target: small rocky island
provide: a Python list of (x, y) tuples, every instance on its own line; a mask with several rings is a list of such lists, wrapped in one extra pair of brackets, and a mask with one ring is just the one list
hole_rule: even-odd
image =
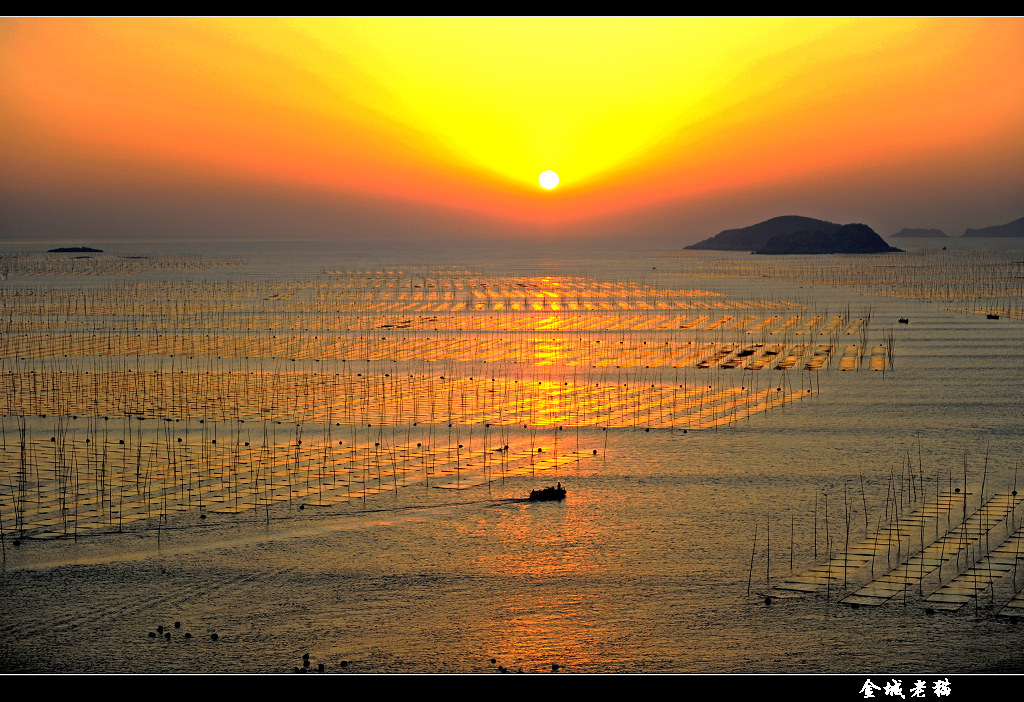
[(966, 238), (985, 237), (1024, 237), (1024, 217), (1005, 224), (986, 227), (979, 229), (968, 228), (962, 236)]
[(904, 228), (892, 235), (895, 238), (948, 238), (948, 235), (940, 229), (910, 228)]
[(838, 229), (840, 225), (812, 218), (799, 216), (780, 216), (743, 228), (725, 230), (712, 237), (686, 247), (686, 249), (709, 250), (753, 251), (762, 247), (774, 236), (795, 231), (818, 229), (824, 231)]
[(899, 248), (892, 247), (885, 243), (879, 235), (866, 225), (855, 223), (841, 226), (838, 230), (830, 232), (817, 230), (811, 231), (807, 230), (777, 235), (752, 253), (770, 255), (797, 254), (860, 254), (902, 252)]
[(687, 247), (689, 249), (750, 251), (756, 254), (774, 255), (793, 254), (869, 253), (898, 252), (902, 250), (887, 245), (878, 234), (865, 224), (848, 224), (844, 225), (802, 216), (781, 216), (745, 228), (725, 230), (713, 237)]
[(48, 250), (48, 253), (99, 253), (103, 250), (89, 247), (81, 246), (79, 247), (60, 247)]

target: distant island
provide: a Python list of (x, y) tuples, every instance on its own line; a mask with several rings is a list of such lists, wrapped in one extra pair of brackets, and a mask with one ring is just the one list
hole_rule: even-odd
[(1024, 237), (1024, 217), (1005, 224), (991, 226), (979, 229), (973, 229), (969, 228), (964, 232), (963, 237)]
[(908, 238), (949, 238), (941, 229), (903, 228), (898, 233), (891, 235), (895, 238), (903, 237)]
[(900, 250), (885, 243), (878, 234), (865, 224), (854, 223), (840, 226), (837, 231), (800, 231), (776, 235), (763, 246), (752, 253), (759, 254), (772, 255), (795, 254), (822, 254), (845, 253), (853, 254), (899, 252)]
[(850, 224), (844, 225), (802, 216), (780, 216), (745, 228), (725, 230), (713, 237), (686, 247), (687, 249), (749, 251), (758, 254), (772, 255), (793, 254), (865, 253), (898, 252), (902, 250), (887, 245), (878, 234), (865, 224)]
[(684, 248), (688, 249), (713, 250), (753, 251), (762, 247), (774, 236), (803, 230), (837, 231), (841, 225), (812, 218), (799, 216), (780, 216), (743, 228), (725, 230), (710, 238)]
[(61, 247), (48, 250), (51, 253), (87, 253), (102, 252), (102, 250), (89, 247), (80, 246), (82, 247)]

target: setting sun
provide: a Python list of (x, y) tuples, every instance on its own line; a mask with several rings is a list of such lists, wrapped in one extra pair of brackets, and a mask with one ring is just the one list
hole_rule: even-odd
[(559, 176), (554, 171), (546, 170), (539, 175), (538, 181), (541, 186), (546, 189), (553, 189), (559, 184)]

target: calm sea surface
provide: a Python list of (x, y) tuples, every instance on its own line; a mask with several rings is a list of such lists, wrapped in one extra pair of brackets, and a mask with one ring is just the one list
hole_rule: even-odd
[[(773, 314), (870, 319), (865, 338), (870, 347), (892, 342), (892, 365), (883, 371), (837, 369), (843, 347), (860, 340), (859, 333), (807, 334), (807, 344), (834, 346), (830, 363), (817, 372), (632, 365), (624, 360), (596, 368), (555, 363), (407, 358), (349, 362), (346, 373), (492, 377), (578, 386), (604, 383), (780, 387), (813, 392), (766, 411), (751, 411), (711, 429), (656, 425), (649, 413), (628, 427), (592, 422), (505, 424), (485, 412), (449, 423), (440, 409), (433, 422), (385, 421), (385, 429), (363, 429), (364, 413), (269, 424), (281, 445), (289, 441), (326, 442), (328, 425), (346, 442), (465, 444), (470, 451), (507, 444), (547, 456), (577, 452), (578, 460), (541, 471), (484, 472), (476, 485), (445, 490), (412, 474), (402, 483), (385, 461), (349, 500), (314, 505), (311, 495), (231, 513), (209, 508), (156, 513), (123, 526), (64, 533), (67, 523), (24, 533), (17, 546), (19, 417), (31, 414), (27, 407), (7, 406), (3, 430), (8, 462), (0, 490), (5, 553), (0, 578), (0, 670), (47, 672), (290, 672), (308, 658), (331, 672), (485, 672), (499, 670), (583, 672), (812, 673), (904, 673), (1024, 672), (1024, 627), (1005, 608), (1024, 585), (1024, 568), (999, 571), (956, 611), (936, 610), (926, 599), (942, 582), (911, 583), (878, 606), (851, 607), (840, 599), (890, 570), (975, 511), (983, 499), (1016, 490), (1024, 449), (1024, 321), (965, 311), (971, 303), (878, 294), (878, 286), (831, 285), (806, 271), (835, 265), (854, 277), (867, 260), (834, 257), (770, 259), (727, 253), (601, 249), (565, 245), (540, 254), (449, 248), (423, 252), (370, 246), (143, 244), (101, 244), (107, 254), (241, 259), (228, 267), (142, 270), (92, 275), (11, 275), (1, 282), (9, 303), (16, 291), (81, 290), (133, 289), (142, 297), (195, 284), (194, 310), (217, 301), (215, 286), (252, 286), (264, 298), (353, 271), (400, 281), (411, 293), (432, 280), (585, 281), (580, 300), (605, 285), (719, 293), (726, 300), (787, 302), (789, 307), (726, 310), (749, 325), (695, 332), (695, 343), (799, 342), (801, 337), (750, 330)], [(789, 577), (805, 573), (945, 492), (966, 487), (967, 503), (959, 512), (905, 533), (899, 545), (811, 593), (780, 589)], [(550, 340), (584, 336), (589, 342), (663, 345), (686, 332), (628, 327), (589, 331), (582, 320), (570, 331), (547, 331)], [(92, 353), (37, 359), (4, 358), (5, 372), (83, 372), (112, 362)], [(27, 438), (44, 441), (62, 426), (75, 441), (94, 435), (97, 417), (85, 412), (57, 423), (55, 416), (24, 418)], [(513, 338), (524, 331), (363, 329), (388, 340)], [(943, 576), (949, 580), (1019, 528), (1024, 508), (1012, 512)], [(213, 352), (180, 368), (218, 373), (256, 368), (257, 360)], [(136, 434), (162, 448), (159, 417), (135, 430), (123, 414), (109, 420), (109, 438)], [(569, 489), (565, 502), (529, 502), (529, 490), (559, 481)], [(267, 423), (249, 422), (245, 434), (225, 427), (217, 439), (264, 443)], [(127, 351), (136, 372), (171, 369), (169, 357)], [(322, 361), (267, 358), (259, 370), (284, 373)], [(41, 481), (57, 469), (45, 446), (34, 456)], [(8, 334), (33, 319), (27, 312), (8, 313)], [(579, 319), (613, 312), (579, 305)], [(26, 253), (46, 248), (7, 244), (3, 252)], [(382, 314), (423, 316), (424, 312), (390, 307)], [(297, 407), (329, 398), (288, 397)], [(321, 303), (321, 319), (345, 291)], [(340, 373), (340, 363), (324, 356), (323, 366)], [(84, 513), (87, 489), (75, 488)], [(1019, 297), (992, 303), (1022, 307)], [(204, 430), (190, 417), (193, 440)], [(1020, 261), (1024, 250), (997, 254)]]

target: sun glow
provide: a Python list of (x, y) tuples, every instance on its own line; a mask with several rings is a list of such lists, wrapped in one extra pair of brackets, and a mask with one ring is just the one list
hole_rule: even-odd
[(559, 176), (554, 171), (546, 170), (540, 174), (538, 180), (540, 185), (544, 188), (549, 190), (555, 188), (559, 182)]
[[(0, 18), (0, 157), (0, 186), (52, 195), (56, 178), (68, 189), (96, 190), (98, 182), (118, 194), (122, 183), (217, 182), (267, 185), (447, 207), (502, 218), (556, 224), (665, 203), (709, 202), (762, 187), (794, 188), (886, 164), (885, 172), (924, 171), (940, 153), (947, 163), (979, 163), (993, 183), (1016, 179), (1024, 105), (1024, 20), (1016, 18), (462, 18), (456, 17), (258, 18)], [(559, 168), (540, 189), (559, 188), (559, 176), (571, 183), (554, 197), (540, 195), (528, 176), (540, 163)]]

